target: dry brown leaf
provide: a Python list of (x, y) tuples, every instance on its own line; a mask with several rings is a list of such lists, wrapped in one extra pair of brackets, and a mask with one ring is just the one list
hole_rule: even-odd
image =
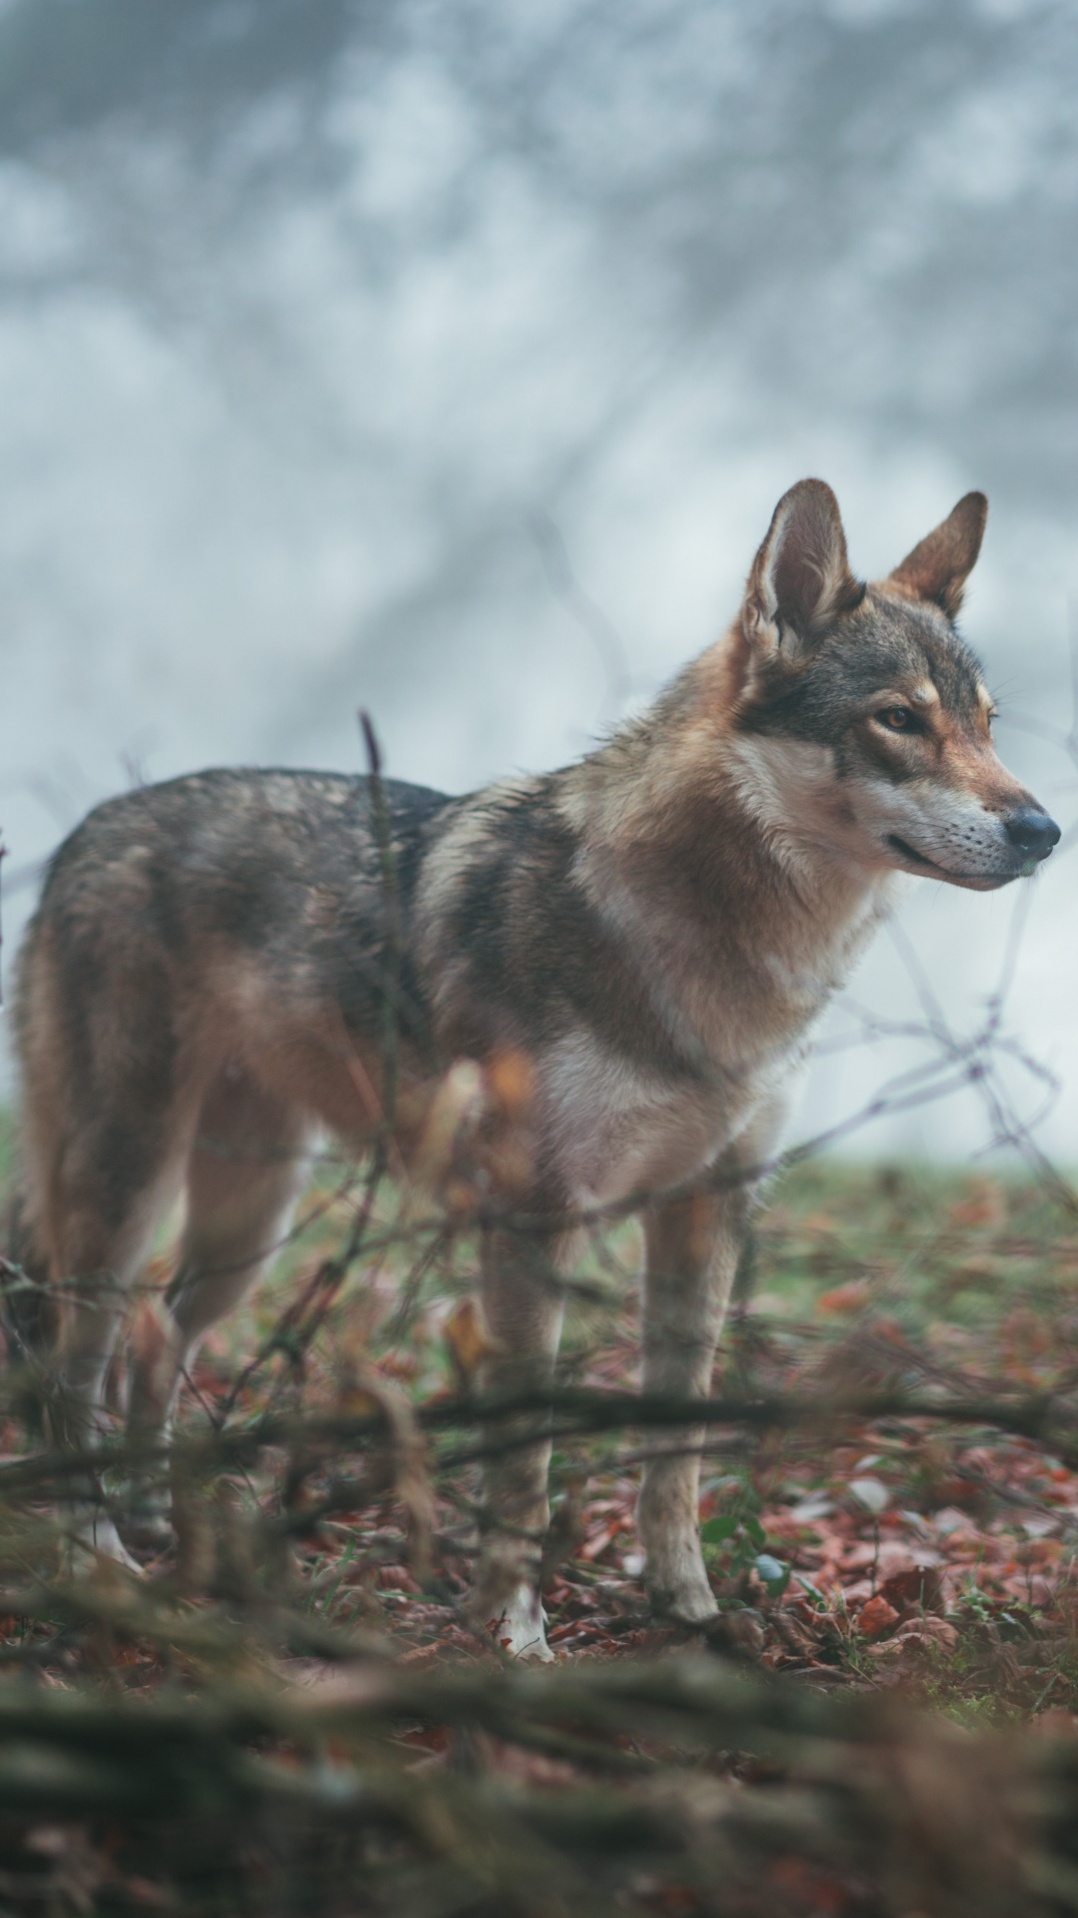
[(815, 1302), (816, 1310), (827, 1314), (840, 1315), (857, 1313), (867, 1305), (870, 1295), (870, 1287), (867, 1280), (859, 1279), (835, 1287), (819, 1295)]
[(868, 1600), (860, 1612), (858, 1621), (860, 1629), (865, 1636), (871, 1638), (879, 1637), (898, 1623), (899, 1613), (885, 1598), (877, 1594)]
[(988, 1180), (976, 1182), (967, 1197), (951, 1206), (948, 1215), (950, 1224), (963, 1229), (980, 1228), (999, 1230), (1007, 1223), (1007, 1200), (998, 1183)]
[(482, 1115), (486, 1101), (483, 1072), (475, 1062), (465, 1059), (456, 1062), (443, 1077), (430, 1103), (417, 1150), (410, 1168), (412, 1179), (406, 1212), (411, 1210), (417, 1191), (437, 1191), (442, 1185), (460, 1143), (472, 1134)]
[(943, 1581), (940, 1569), (930, 1565), (918, 1565), (911, 1569), (896, 1571), (882, 1581), (879, 1587), (879, 1594), (901, 1613), (912, 1609), (934, 1613), (941, 1612), (944, 1604)]
[(461, 1300), (443, 1324), (443, 1332), (458, 1383), (464, 1392), (473, 1390), (479, 1382), (479, 1376), (486, 1361), (501, 1352), (502, 1346), (489, 1330), (480, 1302), (471, 1295)]

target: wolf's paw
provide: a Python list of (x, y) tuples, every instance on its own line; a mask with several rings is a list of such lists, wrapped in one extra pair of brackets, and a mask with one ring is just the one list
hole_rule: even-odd
[(554, 1655), (547, 1643), (545, 1632), (545, 1618), (538, 1592), (526, 1583), (521, 1583), (495, 1615), (484, 1617), (483, 1623), (493, 1639), (513, 1658), (551, 1662)]
[(651, 1608), (657, 1617), (690, 1625), (704, 1625), (717, 1616), (719, 1608), (710, 1587), (703, 1589), (695, 1586), (676, 1589), (665, 1587), (649, 1586), (648, 1591)]
[(719, 1608), (706, 1573), (695, 1539), (693, 1549), (671, 1552), (657, 1563), (649, 1563), (645, 1573), (647, 1593), (655, 1615), (690, 1624), (704, 1624), (716, 1616)]
[(74, 1578), (84, 1578), (99, 1570), (103, 1561), (113, 1563), (141, 1578), (144, 1569), (124, 1546), (111, 1519), (103, 1514), (94, 1514), (85, 1518), (80, 1518), (68, 1539), (65, 1556), (67, 1572)]

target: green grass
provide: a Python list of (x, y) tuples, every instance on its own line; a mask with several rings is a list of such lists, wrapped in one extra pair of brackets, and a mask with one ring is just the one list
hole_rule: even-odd
[[(1078, 1223), (1023, 1174), (825, 1162), (803, 1165), (775, 1184), (758, 1220), (754, 1292), (732, 1315), (718, 1356), (715, 1389), (812, 1399), (813, 1422), (793, 1429), (713, 1428), (703, 1471), (701, 1514), (708, 1567), (722, 1615), (709, 1644), (730, 1659), (762, 1664), (808, 1709), (835, 1691), (882, 1704), (869, 1750), (840, 1783), (841, 1807), (863, 1769), (869, 1794), (886, 1740), (908, 1741), (893, 1778), (911, 1778), (937, 1736), (947, 1779), (964, 1752), (979, 1792), (1005, 1735), (1050, 1711), (1049, 1731), (1078, 1723), (1078, 1457), (1061, 1422), (1059, 1453), (983, 1422), (849, 1416), (835, 1406), (852, 1388), (1023, 1399), (1034, 1393), (1072, 1394), (1078, 1375)], [(0, 1626), (0, 1689), (21, 1684), (119, 1702), (217, 1699), (239, 1684), (306, 1707), (308, 1685), (372, 1671), (386, 1647), (385, 1672), (494, 1671), (498, 1656), (467, 1622), (478, 1480), (473, 1465), (445, 1463), (461, 1432), (426, 1449), (434, 1516), (431, 1578), (418, 1577), (392, 1451), (368, 1440), (304, 1456), (300, 1503), (344, 1491), (328, 1522), (273, 1532), (290, 1499), (286, 1457), (262, 1454), (241, 1471), (213, 1464), (187, 1493), (184, 1544), (141, 1583), (104, 1575), (79, 1589), (26, 1576), (48, 1521), (47, 1499), (0, 1511), (0, 1579), (12, 1611)], [(667, 1767), (662, 1829), (679, 1855), (617, 1878), (617, 1907), (648, 1917), (736, 1910), (764, 1918), (930, 1909), (921, 1893), (866, 1906), (883, 1803), (875, 1798), (855, 1868), (848, 1821), (829, 1838), (820, 1793), (840, 1746), (825, 1740), (818, 1774), (741, 1731), (742, 1749), (716, 1730), (707, 1748), (634, 1733), (612, 1739), (603, 1818), (632, 1784), (632, 1765)], [(235, 1408), (240, 1421), (276, 1402), (315, 1412), (354, 1407), (374, 1368), (414, 1405), (457, 1386), (448, 1315), (478, 1284), (477, 1236), (426, 1213), (389, 1181), (377, 1195), (364, 1245), (297, 1362), (296, 1347), (273, 1349)], [(360, 1881), (402, 1885), (362, 1912), (518, 1910), (514, 1902), (483, 1903), (486, 1862), (459, 1902), (411, 1902), (409, 1871), (475, 1795), (483, 1833), (494, 1788), (533, 1793), (539, 1819), (577, 1806), (603, 1770), (565, 1756), (580, 1727), (544, 1728), (558, 1755), (508, 1725), (465, 1737), (416, 1706), (388, 1729), (371, 1720), (357, 1745), (319, 1751), (307, 1783), (329, 1791), (346, 1771), (392, 1778), (394, 1793), (447, 1791), (421, 1832), (362, 1838), (340, 1869), (342, 1915)], [(586, 1684), (612, 1662), (668, 1656), (685, 1636), (648, 1613), (633, 1520), (644, 1431), (559, 1441), (550, 1474), (564, 1553), (551, 1567), (544, 1598), (559, 1661)], [(348, 1237), (363, 1179), (341, 1192), (341, 1166), (326, 1162), (266, 1283), (206, 1340), (180, 1420), (193, 1433), (223, 1413), (236, 1377)], [(637, 1383), (640, 1227), (632, 1220), (588, 1241), (568, 1302), (562, 1376), (616, 1388)], [(55, 1856), (132, 1873), (134, 1907), (150, 1883), (187, 1884), (184, 1846), (159, 1860), (155, 1829), (83, 1822)], [(29, 1840), (71, 1826), (52, 1814), (0, 1832), (0, 1869), (37, 1872), (59, 1914), (85, 1908)], [(708, 1820), (716, 1791), (726, 1794), (719, 1824), (747, 1872), (745, 1902), (715, 1906)], [(263, 1822), (244, 1829), (241, 1877), (253, 1858), (272, 1886), (278, 1865)], [(791, 1823), (773, 1860), (753, 1837), (788, 1793)], [(304, 1764), (294, 1740), (276, 1740), (285, 1782)], [(218, 1886), (197, 1909), (251, 1910)], [(32, 1448), (9, 1405), (4, 1450)], [(775, 1866), (776, 1890), (753, 1904), (759, 1873)], [(0, 1164), (10, 1166), (12, 1127), (0, 1120)], [(902, 1707), (922, 1707), (949, 1725), (937, 1731)], [(601, 1855), (620, 1873), (624, 1834)], [(895, 1845), (914, 1829), (898, 1801)], [(153, 1282), (168, 1272), (167, 1234)]]

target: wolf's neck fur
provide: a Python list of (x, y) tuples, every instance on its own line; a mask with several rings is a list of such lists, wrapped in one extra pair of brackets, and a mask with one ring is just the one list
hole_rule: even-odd
[(793, 740), (759, 738), (737, 730), (724, 680), (729, 660), (728, 642), (722, 642), (680, 676), (643, 719), (630, 723), (584, 761), (561, 776), (560, 805), (580, 838), (579, 874), (595, 904), (631, 945), (648, 947), (666, 986), (713, 1058), (716, 1049), (755, 1053), (794, 1043), (848, 973), (890, 903), (889, 875), (851, 859), (842, 849), (842, 811), (826, 749)]

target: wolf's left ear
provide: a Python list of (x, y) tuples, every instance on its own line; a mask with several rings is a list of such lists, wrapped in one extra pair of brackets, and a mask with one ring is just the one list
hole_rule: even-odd
[(904, 595), (936, 604), (953, 620), (961, 606), (965, 583), (978, 557), (983, 537), (988, 507), (987, 497), (977, 490), (963, 496), (948, 517), (918, 544), (892, 573), (886, 584), (899, 589)]
[(839, 612), (858, 603), (864, 590), (850, 573), (844, 532), (837, 501), (830, 487), (819, 479), (798, 481), (778, 502), (766, 537), (755, 558), (748, 581), (742, 617), (746, 639), (765, 659), (782, 655), (796, 658)]

